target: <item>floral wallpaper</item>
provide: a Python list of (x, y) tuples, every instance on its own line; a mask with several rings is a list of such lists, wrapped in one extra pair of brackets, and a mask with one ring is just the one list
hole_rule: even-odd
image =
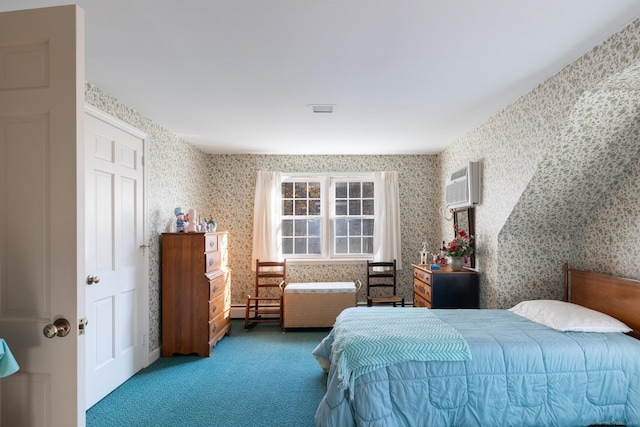
[(640, 77), (639, 62), (640, 21), (636, 21), (598, 46), (458, 141), (442, 154), (442, 170), (452, 170), (467, 161), (480, 159), (483, 163), (483, 201), (476, 208), (478, 267), (481, 272), (481, 306), (491, 308), (507, 308), (524, 299), (542, 298), (559, 299), (563, 296), (562, 263), (567, 261), (573, 267), (640, 279), (640, 259), (637, 251), (624, 249), (633, 247), (640, 228), (637, 212), (640, 207), (638, 171), (639, 150)]
[(208, 159), (206, 155), (161, 126), (120, 102), (93, 85), (85, 84), (85, 102), (92, 105), (134, 127), (148, 134), (147, 143), (147, 158), (144, 162), (148, 180), (147, 193), (147, 203), (149, 262), (149, 351), (157, 350), (161, 344), (160, 238), (161, 233), (167, 231), (174, 220), (173, 210), (176, 206), (184, 209), (195, 208), (199, 212), (206, 207), (211, 196), (207, 182), (208, 176)]
[[(159, 236), (173, 220), (174, 207), (193, 208), (218, 220), (218, 230), (230, 231), (230, 264), (232, 271), (232, 303), (240, 306), (253, 283), (251, 264), (253, 200), (256, 170), (303, 172), (398, 170), (400, 179), (403, 265), (399, 275), (399, 292), (410, 302), (412, 298), (411, 262), (418, 262), (423, 240), (432, 248), (452, 236), (452, 223), (442, 218), (440, 210), (444, 203), (444, 177), (470, 160), (483, 161), (482, 201), (476, 208), (477, 267), (481, 274), (481, 307), (502, 309), (528, 298), (562, 298), (562, 262), (569, 261), (570, 266), (640, 279), (640, 253), (634, 249), (640, 230), (640, 138), (640, 69), (640, 21), (635, 21), (459, 140), (440, 155), (400, 156), (316, 156), (208, 155), (92, 85), (86, 85), (86, 102), (149, 134), (147, 170), (150, 261), (149, 271), (150, 351), (160, 348), (160, 293)], [(330, 264), (326, 265), (291, 265), (288, 274), (291, 281), (353, 280), (365, 278), (363, 264)], [(358, 300), (364, 299), (362, 289)]]
[[(212, 196), (207, 210), (213, 213), (220, 229), (230, 231), (230, 263), (232, 270), (232, 304), (244, 304), (248, 292), (252, 291), (254, 284), (254, 275), (251, 269), (253, 215), (256, 172), (260, 170), (276, 170), (290, 172), (353, 172), (383, 170), (398, 170), (400, 191), (402, 267), (398, 272), (398, 292), (410, 303), (413, 298), (413, 280), (411, 263), (419, 263), (422, 241), (429, 241), (429, 247), (435, 249), (438, 241), (442, 240), (439, 231), (439, 205), (433, 202), (433, 195), (439, 194), (441, 186), (439, 176), (439, 157), (434, 155), (412, 156), (377, 156), (241, 155), (210, 155), (209, 182)], [(352, 281), (359, 280), (365, 284), (365, 263), (337, 264), (291, 264), (286, 268), (289, 282), (335, 281)], [(366, 302), (366, 290), (363, 286), (358, 295), (358, 301)]]

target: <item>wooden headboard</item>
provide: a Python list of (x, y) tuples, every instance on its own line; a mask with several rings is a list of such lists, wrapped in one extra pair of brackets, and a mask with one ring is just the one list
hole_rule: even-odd
[(604, 274), (570, 269), (566, 263), (564, 267), (565, 285), (565, 300), (609, 315), (623, 322), (634, 330), (629, 334), (640, 340), (640, 281), (612, 276)]

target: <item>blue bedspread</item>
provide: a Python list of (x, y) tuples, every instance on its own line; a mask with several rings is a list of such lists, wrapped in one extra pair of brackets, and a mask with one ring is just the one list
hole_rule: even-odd
[[(489, 426), (586, 426), (592, 424), (640, 425), (640, 341), (619, 333), (593, 333), (559, 332), (530, 321), (505, 310), (431, 310), (441, 319), (458, 330), (468, 343), (472, 356), (471, 360), (451, 362), (437, 361), (406, 361), (368, 372), (355, 379), (353, 389), (342, 389), (335, 365), (331, 365), (327, 382), (327, 391), (317, 410), (315, 421), (317, 426)], [(315, 358), (330, 360), (335, 329), (314, 350)]]
[(367, 309), (347, 308), (337, 317), (334, 327), (331, 361), (338, 366), (338, 374), (344, 389), (351, 387), (358, 376), (382, 367), (409, 360), (422, 361), (438, 360), (443, 361), (457, 361), (470, 359), (470, 351), (464, 338), (452, 327), (434, 315), (432, 311), (419, 309), (396, 310), (392, 307), (372, 307)]

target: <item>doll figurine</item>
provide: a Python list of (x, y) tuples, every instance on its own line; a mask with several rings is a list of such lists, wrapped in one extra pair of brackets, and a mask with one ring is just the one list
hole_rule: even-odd
[(198, 232), (198, 228), (196, 210), (192, 208), (193, 209), (189, 209), (188, 214), (188, 222), (186, 226), (185, 227), (185, 232), (191, 233), (194, 232)]
[(184, 232), (184, 213), (180, 207), (176, 207), (178, 208), (175, 208), (174, 213), (176, 217), (176, 231), (179, 232)]

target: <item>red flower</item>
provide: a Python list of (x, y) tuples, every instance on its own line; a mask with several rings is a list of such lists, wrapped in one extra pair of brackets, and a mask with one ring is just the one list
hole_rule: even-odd
[(453, 240), (449, 242), (446, 246), (445, 253), (446, 256), (455, 257), (462, 257), (473, 253), (473, 248), (471, 245), (473, 240), (473, 236), (469, 236), (464, 230), (457, 230), (457, 224), (454, 224), (454, 228), (455, 236)]

